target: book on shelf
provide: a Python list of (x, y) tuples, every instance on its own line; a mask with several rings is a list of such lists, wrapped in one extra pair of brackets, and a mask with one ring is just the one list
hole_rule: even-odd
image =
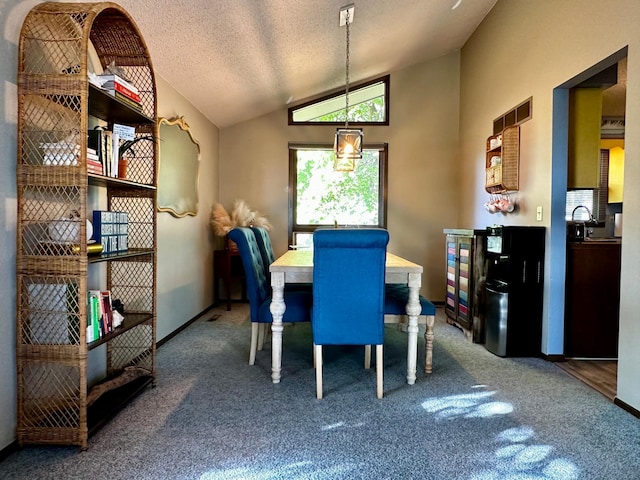
[(128, 87), (117, 82), (108, 82), (103, 88), (109, 91), (114, 91), (119, 93), (138, 103), (139, 103), (141, 99), (139, 93), (135, 91), (133, 91)]
[(105, 332), (110, 334), (113, 330), (113, 319), (111, 297), (111, 292), (108, 290), (100, 292), (102, 305), (103, 322), (105, 326)]
[(142, 107), (140, 103), (135, 101), (119, 92), (118, 91), (108, 90), (108, 92), (121, 102), (129, 106), (138, 111), (142, 111)]
[[(89, 148), (97, 153), (98, 159), (97, 159), (101, 164), (101, 172), (92, 171), (91, 173), (97, 173), (108, 177), (111, 170), (113, 151), (113, 146), (112, 131), (96, 128), (88, 131), (88, 138), (87, 143)], [(88, 149), (87, 160), (88, 164), (89, 159), (94, 160), (93, 156), (89, 155), (90, 151)]]
[[(99, 290), (88, 290), (87, 321), (87, 343), (98, 340), (103, 334), (103, 327), (101, 299), (101, 294)], [(91, 329), (89, 332), (89, 325)]]
[(99, 175), (103, 175), (103, 169), (101, 165), (99, 166), (95, 166), (87, 164), (87, 172), (92, 174)]
[(136, 94), (140, 94), (138, 88), (130, 82), (126, 80), (122, 77), (116, 74), (110, 73), (106, 74), (103, 74), (99, 76), (103, 88), (107, 89), (109, 86), (113, 86), (115, 84), (119, 84)]

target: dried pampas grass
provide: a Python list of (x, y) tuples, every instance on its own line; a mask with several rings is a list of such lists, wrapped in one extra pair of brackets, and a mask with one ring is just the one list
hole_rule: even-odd
[(234, 225), (229, 215), (225, 209), (220, 203), (216, 203), (212, 209), (211, 220), (211, 225), (215, 234), (219, 236), (224, 236), (228, 234), (230, 230), (234, 228)]
[(211, 225), (215, 234), (219, 236), (226, 236), (231, 230), (237, 226), (259, 226), (264, 228), (269, 231), (272, 226), (268, 219), (258, 212), (251, 209), (244, 200), (238, 199), (234, 201), (231, 216), (220, 203), (215, 203), (211, 216)]

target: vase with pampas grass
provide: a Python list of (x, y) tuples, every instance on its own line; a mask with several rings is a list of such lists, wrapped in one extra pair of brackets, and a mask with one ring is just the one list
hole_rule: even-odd
[(234, 250), (238, 250), (234, 242), (229, 240), (227, 235), (233, 228), (243, 226), (260, 226), (270, 231), (271, 225), (267, 218), (257, 211), (251, 209), (244, 200), (235, 199), (230, 215), (221, 203), (216, 203), (212, 210), (210, 223), (215, 235), (225, 238), (225, 249)]

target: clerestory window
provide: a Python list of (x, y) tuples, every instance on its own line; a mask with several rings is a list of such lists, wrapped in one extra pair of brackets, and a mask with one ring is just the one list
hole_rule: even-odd
[[(348, 97), (349, 103), (349, 125), (389, 125), (389, 75), (374, 80), (356, 85), (350, 88)], [(341, 125), (345, 123), (346, 96), (344, 91), (331, 94), (322, 97), (288, 109), (289, 125)]]

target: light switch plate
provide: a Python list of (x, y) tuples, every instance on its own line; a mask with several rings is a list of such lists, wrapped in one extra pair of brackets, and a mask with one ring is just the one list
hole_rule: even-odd
[(538, 221), (542, 221), (543, 209), (543, 207), (542, 206), (538, 206), (536, 209), (536, 220)]

